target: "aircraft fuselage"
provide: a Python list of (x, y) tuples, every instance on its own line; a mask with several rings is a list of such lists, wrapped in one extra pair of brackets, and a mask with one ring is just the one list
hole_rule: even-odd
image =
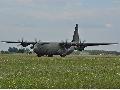
[(70, 54), (74, 51), (74, 47), (73, 46), (69, 48), (67, 48), (63, 46), (63, 47), (58, 44), (60, 43), (56, 42), (50, 42), (46, 43), (45, 41), (45, 43), (41, 42), (43, 43), (37, 42), (39, 43), (36, 43), (33, 50), (38, 56), (42, 56), (46, 55), (51, 56), (56, 55), (65, 56)]

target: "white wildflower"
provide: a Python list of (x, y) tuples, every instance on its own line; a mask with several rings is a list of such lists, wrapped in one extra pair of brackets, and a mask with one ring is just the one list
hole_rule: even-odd
[(115, 73), (118, 75), (120, 75), (120, 73)]

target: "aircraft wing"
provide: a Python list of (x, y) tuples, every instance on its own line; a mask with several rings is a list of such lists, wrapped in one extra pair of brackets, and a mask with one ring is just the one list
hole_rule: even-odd
[(93, 46), (106, 45), (117, 44), (119, 43), (79, 43), (79, 46), (85, 46), (85, 47), (89, 46)]
[(0, 42), (9, 43), (20, 43), (22, 42), (16, 41), (2, 41)]
[(31, 44), (35, 44), (37, 42), (26, 42), (14, 41), (2, 41), (0, 42), (9, 43), (22, 43)]
[(67, 47), (76, 46), (84, 46), (85, 47), (89, 46), (93, 46), (106, 45), (117, 44), (119, 43), (80, 43), (68, 42), (61, 42), (63, 43), (58, 43), (62, 46), (67, 46), (65, 47), (69, 46)]

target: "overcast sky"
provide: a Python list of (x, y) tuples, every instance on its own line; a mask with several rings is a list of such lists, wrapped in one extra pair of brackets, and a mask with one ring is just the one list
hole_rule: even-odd
[[(81, 40), (85, 40), (88, 42), (120, 42), (120, 0), (0, 0), (0, 41), (5, 40), (10, 40), (17, 41), (17, 40), (22, 38), (22, 37), (26, 40), (30, 41), (34, 41), (35, 38), (42, 41), (59, 41), (68, 39), (70, 42), (72, 39), (73, 32), (76, 23), (79, 24), (79, 31)], [(120, 45), (112, 45), (110, 46), (89, 47), (85, 49), (94, 49), (111, 50), (116, 51), (114, 50), (120, 51)], [(11, 46), (16, 46), (17, 48), (17, 44), (10, 44), (0, 43), (0, 50), (6, 50)]]

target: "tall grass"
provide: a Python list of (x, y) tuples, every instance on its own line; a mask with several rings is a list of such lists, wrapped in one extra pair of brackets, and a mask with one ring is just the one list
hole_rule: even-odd
[(90, 88), (92, 89), (97, 88), (95, 89), (104, 88), (112, 88), (110, 89), (116, 88), (120, 88), (120, 57), (118, 56), (72, 56), (68, 56), (64, 58), (58, 57), (39, 57), (39, 58), (33, 55), (0, 55), (0, 88), (9, 89), (7, 88), (22, 89), (34, 89), (45, 89), (43, 88), (50, 89), (48, 88), (53, 89), (65, 89), (65, 88), (69, 89)]

